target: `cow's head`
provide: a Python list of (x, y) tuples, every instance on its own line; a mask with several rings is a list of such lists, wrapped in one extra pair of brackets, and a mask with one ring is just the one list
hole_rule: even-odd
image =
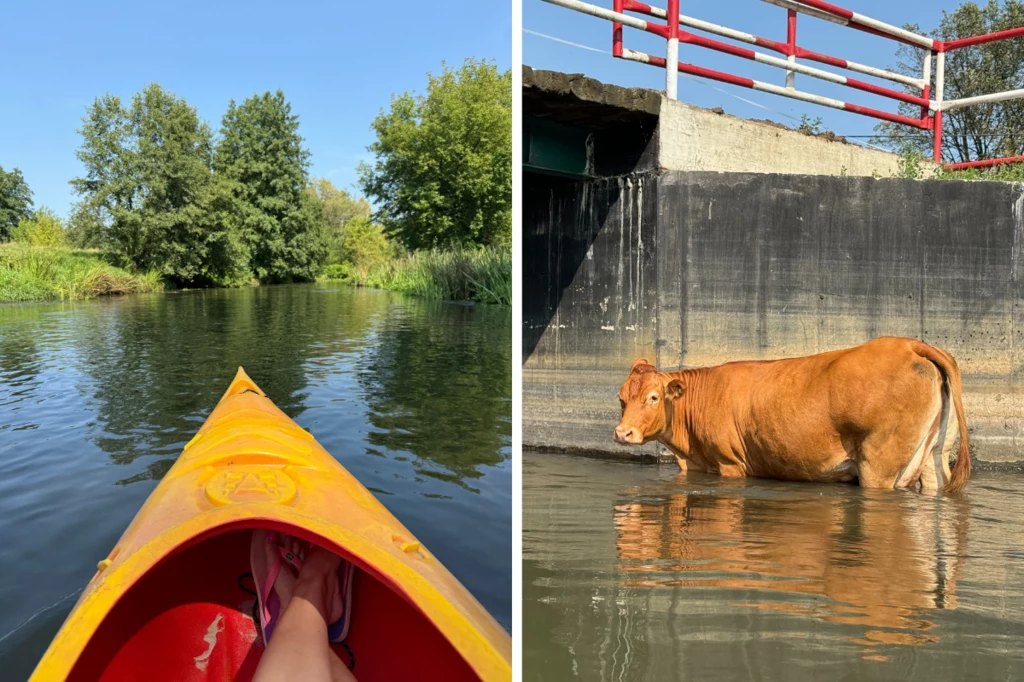
[(682, 396), (684, 389), (682, 382), (660, 372), (643, 357), (634, 362), (629, 376), (620, 389), (618, 395), (622, 412), (621, 420), (615, 430), (614, 437), (617, 442), (629, 444), (641, 444), (657, 438), (671, 425), (671, 403)]

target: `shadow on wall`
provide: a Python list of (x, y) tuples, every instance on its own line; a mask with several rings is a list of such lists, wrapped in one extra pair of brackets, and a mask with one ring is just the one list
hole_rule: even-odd
[(596, 187), (594, 183), (535, 173), (524, 173), (523, 232), (523, 253), (531, 256), (523, 258), (523, 364), (529, 359), (559, 308), (565, 291), (571, 286), (581, 265), (612, 208), (619, 201), (620, 187), (603, 184)]
[[(545, 343), (549, 354), (559, 355), (559, 330), (567, 329), (571, 335), (588, 324), (600, 324), (601, 330), (614, 332), (616, 350), (625, 357), (652, 340), (650, 336), (656, 280), (654, 268), (657, 195), (649, 172), (583, 182), (527, 172), (524, 176), (524, 198), (523, 321), (524, 365), (532, 358), (546, 332), (552, 337)], [(587, 352), (608, 355), (608, 340), (602, 336), (591, 336), (592, 347), (574, 338), (571, 356)]]

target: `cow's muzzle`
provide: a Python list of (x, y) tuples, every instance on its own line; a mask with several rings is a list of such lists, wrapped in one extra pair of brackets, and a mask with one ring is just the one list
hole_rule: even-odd
[(626, 425), (621, 424), (615, 428), (614, 435), (615, 442), (626, 444), (641, 444), (643, 440), (642, 434), (636, 428)]

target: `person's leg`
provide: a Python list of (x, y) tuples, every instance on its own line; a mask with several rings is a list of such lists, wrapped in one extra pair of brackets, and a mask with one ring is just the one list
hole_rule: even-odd
[(331, 677), (332, 682), (357, 682), (354, 675), (341, 660), (341, 659), (331, 651), (330, 655)]
[(331, 552), (318, 548), (310, 552), (291, 591), (291, 598), (284, 606), (283, 612), (257, 668), (253, 682), (281, 682), (285, 680), (302, 680), (312, 682), (354, 682), (355, 678), (330, 649), (327, 634), (328, 606), (337, 599), (340, 588), (336, 574), (341, 558)]

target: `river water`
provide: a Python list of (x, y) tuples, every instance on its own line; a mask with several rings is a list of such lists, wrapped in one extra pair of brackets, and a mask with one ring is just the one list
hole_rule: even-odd
[(311, 433), (398, 517), (463, 583), (508, 630), (511, 625), (511, 316), (508, 308), (423, 301), (391, 293), (308, 285), (177, 292), (73, 303), (0, 306), (0, 672), (4, 681), (27, 678), (84, 586), (156, 484), (215, 405), (241, 365), (279, 407)]
[(731, 480), (705, 474), (681, 475), (675, 466), (642, 465), (527, 452), (523, 464), (523, 558), (524, 680), (648, 681), (695, 680), (1008, 680), (1024, 679), (1024, 476), (976, 471), (963, 496), (942, 498), (895, 491), (867, 491), (848, 485), (794, 484), (753, 479)]

